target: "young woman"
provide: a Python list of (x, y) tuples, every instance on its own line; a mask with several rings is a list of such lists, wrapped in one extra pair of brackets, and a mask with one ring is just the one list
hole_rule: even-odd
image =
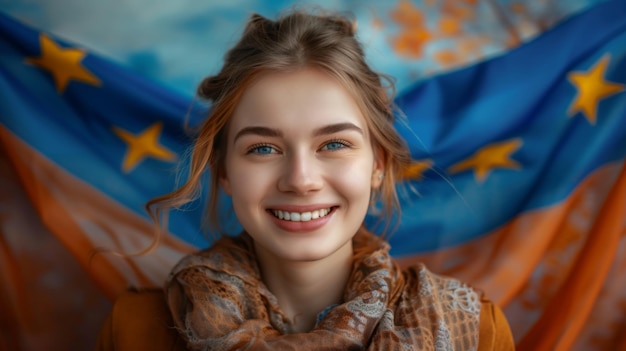
[(178, 190), (149, 204), (157, 218), (161, 209), (177, 207), (196, 197), (205, 171), (211, 174), (209, 211), (212, 219), (216, 223), (217, 193), (221, 189), (231, 197), (234, 211), (244, 230), (239, 236), (221, 238), (210, 248), (186, 257), (174, 268), (166, 284), (165, 296), (177, 332), (191, 350), (493, 350), (513, 350), (513, 343), (507, 323), (499, 309), (482, 297), (481, 293), (456, 280), (432, 274), (421, 264), (402, 271), (389, 255), (386, 241), (364, 229), (363, 222), (370, 205), (380, 203), (388, 216), (399, 210), (395, 184), (396, 175), (411, 161), (408, 149), (393, 127), (392, 97), (377, 75), (367, 65), (352, 22), (341, 16), (293, 12), (274, 21), (253, 14), (240, 41), (228, 52), (221, 72), (204, 80), (198, 88), (199, 95), (213, 104), (194, 144), (188, 182)]

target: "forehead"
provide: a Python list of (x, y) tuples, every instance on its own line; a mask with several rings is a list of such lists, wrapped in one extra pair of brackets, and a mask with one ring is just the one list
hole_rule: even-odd
[(366, 130), (366, 121), (357, 103), (352, 95), (338, 80), (323, 71), (312, 68), (305, 68), (294, 72), (264, 73), (244, 91), (231, 119), (230, 124), (233, 129), (254, 124), (279, 126), (289, 129), (295, 123), (299, 128), (326, 123), (350, 122)]

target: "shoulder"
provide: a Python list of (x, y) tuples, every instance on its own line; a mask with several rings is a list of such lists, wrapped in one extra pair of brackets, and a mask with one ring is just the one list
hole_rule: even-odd
[(187, 342), (193, 342), (234, 329), (245, 320), (247, 316), (263, 308), (263, 299), (261, 295), (266, 292), (260, 284), (260, 274), (250, 246), (246, 237), (223, 237), (209, 249), (184, 257), (173, 269), (165, 283), (165, 298), (175, 325), (182, 329)]
[(417, 264), (406, 269), (403, 272), (405, 282), (403, 294), (404, 298), (410, 301), (419, 301), (423, 304), (437, 303), (443, 309), (452, 311), (459, 310), (478, 317), (481, 307), (482, 292), (478, 291), (467, 284), (456, 279), (436, 274), (427, 269), (423, 264)]
[(212, 285), (220, 281), (225, 281), (232, 285), (240, 285), (258, 275), (258, 269), (254, 262), (253, 253), (247, 236), (238, 236), (236, 237), (224, 237), (215, 242), (210, 248), (185, 256), (173, 267), (166, 281), (166, 288), (178, 284), (189, 287), (195, 287), (205, 289), (208, 285)]
[(480, 318), (479, 351), (484, 350), (515, 350), (514, 340), (508, 323), (504, 314), (501, 309), (490, 301), (483, 298)]
[[(457, 338), (463, 342), (470, 342), (478, 345), (478, 350), (514, 350), (514, 344), (508, 324), (501, 310), (484, 296), (483, 292), (471, 286), (456, 279), (436, 274), (430, 271), (422, 264), (418, 264), (403, 271), (405, 282), (404, 288), (398, 305), (401, 318), (409, 324), (422, 325), (428, 325), (428, 320), (438, 320), (438, 325), (431, 325), (432, 330), (439, 332), (443, 331), (453, 339)], [(432, 319), (433, 315), (438, 318)]]
[(223, 237), (216, 241), (211, 247), (185, 256), (174, 266), (170, 274), (170, 277), (186, 269), (194, 267), (203, 267), (210, 270), (217, 271), (222, 271), (235, 274), (236, 275), (244, 271), (248, 272), (256, 269), (249, 264), (254, 261), (254, 254), (251, 241), (248, 235), (242, 234), (242, 235), (231, 237)]
[(191, 303), (195, 300), (206, 300), (208, 296), (213, 299), (220, 297), (225, 299), (242, 294), (248, 288), (245, 286), (256, 280), (257, 269), (251, 256), (251, 250), (246, 246), (245, 238), (239, 237), (224, 237), (217, 241), (211, 248), (183, 257), (174, 267), (167, 278), (165, 286), (166, 299), (175, 316), (179, 309), (185, 310), (186, 304)]
[(110, 313), (103, 325), (98, 338), (96, 349), (100, 351), (111, 350), (136, 350), (140, 349), (161, 350), (186, 350), (183, 340), (179, 338), (164, 298), (163, 292), (159, 289), (149, 289), (140, 291), (129, 291), (123, 294), (116, 300)]

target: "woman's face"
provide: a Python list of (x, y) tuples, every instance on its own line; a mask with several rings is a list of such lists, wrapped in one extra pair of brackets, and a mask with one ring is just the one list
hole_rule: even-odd
[(235, 212), (241, 224), (254, 240), (258, 254), (288, 261), (311, 261), (323, 259), (339, 252), (352, 252), (351, 239), (362, 224), (369, 205), (371, 189), (380, 186), (381, 163), (376, 161), (365, 120), (353, 98), (338, 82), (323, 72), (309, 68), (289, 73), (271, 73), (263, 76), (246, 90), (229, 123), (224, 174), (220, 179), (222, 187), (231, 196)]

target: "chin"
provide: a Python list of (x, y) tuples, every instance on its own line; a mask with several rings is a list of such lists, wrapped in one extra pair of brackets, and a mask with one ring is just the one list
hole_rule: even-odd
[[(306, 242), (286, 248), (284, 248), (280, 254), (286, 260), (297, 262), (313, 262), (323, 260), (339, 254), (346, 245), (341, 243), (320, 243)], [(351, 248), (349, 255), (352, 255)]]
[(330, 256), (330, 253), (314, 251), (309, 250), (305, 252), (298, 252), (296, 253), (292, 252), (284, 256), (285, 260), (296, 262), (314, 262), (322, 260)]

